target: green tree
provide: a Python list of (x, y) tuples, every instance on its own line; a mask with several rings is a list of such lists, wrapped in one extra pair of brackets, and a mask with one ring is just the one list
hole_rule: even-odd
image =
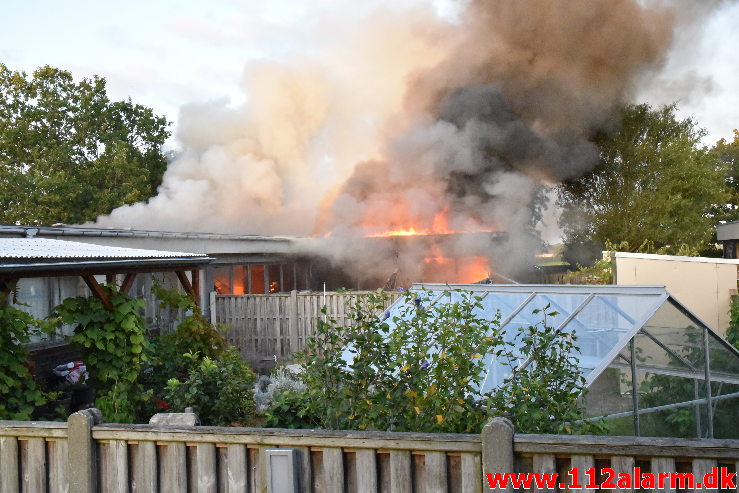
[(710, 241), (716, 219), (714, 215), (716, 204), (724, 204), (727, 197), (725, 184), (726, 170), (717, 153), (701, 144), (705, 131), (690, 118), (678, 119), (675, 104), (654, 109), (647, 104), (623, 107), (618, 131), (601, 132), (594, 139), (600, 149), (600, 161), (590, 172), (578, 179), (567, 182), (559, 187), (559, 203), (563, 209), (561, 224), (565, 233), (566, 257), (571, 261), (582, 264), (590, 263), (607, 240), (616, 243), (626, 242), (635, 249), (651, 240), (655, 248), (665, 248), (668, 253), (686, 246), (701, 249)]
[(718, 220), (729, 221), (734, 221), (739, 220), (739, 130), (735, 129), (733, 141), (729, 142), (725, 139), (719, 140), (715, 147), (718, 157), (724, 165), (727, 171), (725, 182), (729, 196), (725, 202), (717, 207), (716, 216)]
[(34, 224), (79, 223), (109, 212), (115, 207), (144, 200), (154, 195), (168, 162), (160, 149), (169, 135), (167, 119), (156, 115), (149, 108), (126, 101), (110, 101), (106, 93), (106, 81), (98, 76), (75, 82), (70, 72), (47, 66), (38, 69), (30, 77), (0, 64), (0, 222)]

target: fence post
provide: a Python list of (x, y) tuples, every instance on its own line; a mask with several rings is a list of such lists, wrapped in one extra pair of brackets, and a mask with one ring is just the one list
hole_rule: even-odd
[(209, 303), (210, 319), (211, 325), (217, 325), (216, 300), (216, 291), (210, 291), (209, 296)]
[(288, 316), (289, 320), (288, 324), (289, 332), (289, 341), (290, 339), (289, 350), (285, 353), (288, 355), (295, 353), (300, 350), (298, 346), (299, 344), (299, 331), (298, 312), (297, 291), (295, 290), (291, 290), (288, 306)]
[[(487, 482), (486, 475), (489, 474), (495, 476), (496, 473), (514, 473), (514, 452), (513, 447), (514, 427), (510, 420), (500, 417), (495, 417), (484, 426), (481, 436), (482, 448), (483, 489), (487, 491)], [(497, 488), (493, 491), (505, 491), (508, 493), (513, 493), (513, 488), (510, 484), (505, 488)]]
[(102, 414), (96, 409), (78, 411), (68, 418), (68, 466), (69, 490), (78, 493), (97, 493), (97, 460), (96, 445), (92, 437), (92, 429), (94, 425), (102, 423)]

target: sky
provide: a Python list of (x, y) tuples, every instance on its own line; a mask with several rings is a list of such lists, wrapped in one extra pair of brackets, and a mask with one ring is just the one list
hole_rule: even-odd
[[(377, 5), (424, 3), (420, 0), (370, 0), (363, 2), (344, 0), (272, 0), (268, 1), (222, 0), (131, 0), (124, 2), (27, 0), (23, 2), (5, 2), (0, 19), (0, 62), (15, 70), (32, 71), (37, 67), (47, 64), (71, 71), (76, 78), (98, 75), (106, 78), (110, 96), (114, 99), (132, 98), (133, 102), (149, 106), (176, 125), (180, 109), (186, 104), (223, 99), (236, 104), (249, 97), (240, 89), (245, 68), (251, 62), (267, 59), (295, 58), (319, 48), (314, 43), (319, 17), (338, 12), (357, 23)], [(633, 101), (660, 104), (678, 101), (682, 116), (691, 116), (708, 130), (707, 144), (730, 136), (739, 125), (739, 1), (726, 2), (698, 27), (691, 29), (678, 38), (666, 62), (664, 71), (643, 81)], [(453, 4), (438, 0), (435, 7), (445, 15), (453, 15)]]

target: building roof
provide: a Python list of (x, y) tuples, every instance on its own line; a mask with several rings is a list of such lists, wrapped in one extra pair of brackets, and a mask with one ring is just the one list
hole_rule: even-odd
[(214, 259), (203, 254), (106, 246), (87, 243), (33, 237), (31, 238), (0, 238), (0, 274), (23, 276), (32, 273), (44, 272), (49, 275), (54, 275), (69, 271), (122, 272), (126, 270), (191, 267), (208, 263)]
[(69, 241), (41, 238), (0, 238), (0, 259), (40, 259), (44, 258), (65, 259), (92, 259), (109, 258), (114, 259), (149, 258), (198, 257), (207, 257), (203, 254), (115, 247)]
[(0, 225), (0, 238), (8, 237), (46, 238), (62, 240), (69, 240), (100, 245), (117, 246), (158, 250), (194, 252), (211, 255), (220, 254), (295, 254), (295, 237), (210, 233), (157, 231), (70, 226), (44, 226), (10, 225)]

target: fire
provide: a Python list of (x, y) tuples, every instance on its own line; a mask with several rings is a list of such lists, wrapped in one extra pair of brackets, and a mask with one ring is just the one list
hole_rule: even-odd
[(368, 235), (368, 237), (379, 237), (402, 236), (406, 236), (425, 235), (430, 233), (420, 231), (422, 232), (417, 231), (414, 227), (409, 227), (409, 228), (393, 230), (375, 234)]
[(434, 215), (434, 216), (430, 227), (423, 227), (416, 225), (409, 225), (404, 227), (388, 230), (382, 232), (369, 234), (368, 237), (416, 236), (423, 235), (443, 235), (469, 233), (489, 232), (493, 232), (493, 229), (485, 228), (475, 221), (469, 220), (462, 228), (454, 229), (450, 228), (448, 222), (448, 209), (446, 208)]
[(439, 245), (435, 244), (431, 246), (431, 256), (424, 258), (424, 280), (432, 282), (474, 283), (489, 278), (491, 270), (488, 259), (480, 256), (452, 258), (444, 256)]

